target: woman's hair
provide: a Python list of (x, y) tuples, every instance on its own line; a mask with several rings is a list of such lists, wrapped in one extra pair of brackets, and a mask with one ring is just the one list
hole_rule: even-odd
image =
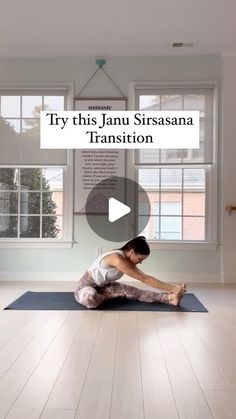
[(133, 239), (129, 241), (123, 246), (118, 250), (127, 251), (128, 251), (132, 249), (135, 251), (133, 252), (143, 255), (149, 255), (150, 253), (150, 249), (148, 244), (144, 236), (138, 236)]

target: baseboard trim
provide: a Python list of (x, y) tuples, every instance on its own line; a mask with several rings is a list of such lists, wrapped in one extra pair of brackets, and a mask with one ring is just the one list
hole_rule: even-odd
[(40, 271), (24, 272), (7, 272), (2, 271), (1, 273), (0, 271), (0, 281), (40, 281), (44, 282), (55, 281), (64, 281), (62, 282), (78, 281), (79, 279), (82, 275), (82, 273), (74, 272), (44, 272)]
[[(30, 271), (24, 272), (4, 271), (0, 272), (0, 281), (60, 281), (69, 282), (74, 281), (78, 281), (84, 272), (73, 272), (69, 271), (55, 272)], [(219, 274), (204, 274), (182, 273), (165, 272), (161, 272), (156, 275), (157, 278), (163, 281), (168, 282), (175, 282), (180, 283), (184, 282), (189, 283), (200, 283), (221, 284), (222, 282)], [(135, 281), (137, 284), (137, 281), (131, 278), (124, 275), (125, 276), (121, 279), (127, 281)]]

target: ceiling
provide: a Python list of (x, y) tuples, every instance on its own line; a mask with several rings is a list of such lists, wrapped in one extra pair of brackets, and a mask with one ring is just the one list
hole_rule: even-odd
[[(200, 54), (236, 54), (236, 0), (87, 0), (10, 0), (1, 3), (0, 26), (0, 57), (27, 57), (90, 56), (102, 57), (123, 56), (191, 55)], [(172, 42), (189, 42), (194, 43), (194, 47), (172, 48)]]

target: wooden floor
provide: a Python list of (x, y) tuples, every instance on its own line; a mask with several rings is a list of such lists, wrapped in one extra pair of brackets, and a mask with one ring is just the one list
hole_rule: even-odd
[(82, 311), (2, 311), (4, 307), (27, 290), (73, 290), (74, 283), (40, 283), (0, 282), (0, 418), (15, 419), (99, 419), (198, 419), (236, 419), (236, 286), (212, 286), (202, 285), (189, 287), (208, 309), (210, 313), (118, 312)]

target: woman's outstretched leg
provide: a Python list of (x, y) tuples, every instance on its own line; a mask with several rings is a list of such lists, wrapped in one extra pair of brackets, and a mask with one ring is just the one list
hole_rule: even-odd
[(167, 294), (165, 293), (146, 290), (142, 290), (138, 288), (131, 286), (119, 283), (115, 283), (113, 284), (109, 284), (102, 287), (99, 291), (106, 299), (110, 299), (120, 297), (125, 297), (131, 299), (135, 299), (140, 301), (149, 302), (157, 302), (175, 305), (178, 305), (182, 297), (174, 294)]

